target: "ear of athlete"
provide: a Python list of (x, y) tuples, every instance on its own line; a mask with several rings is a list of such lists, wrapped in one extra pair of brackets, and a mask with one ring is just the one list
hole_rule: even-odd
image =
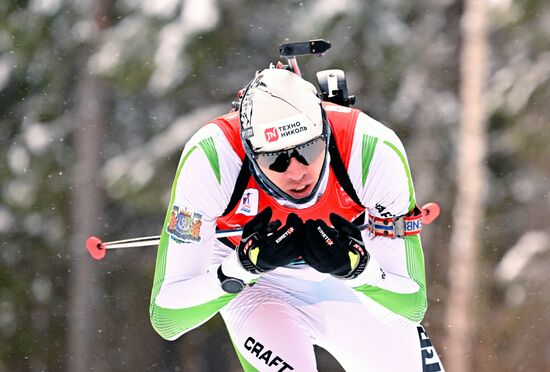
[(280, 266), (284, 266), (297, 259), (301, 254), (300, 240), (299, 236), (303, 226), (303, 222), (296, 214), (292, 213), (288, 215), (284, 226), (279, 220), (271, 221), (272, 215), (271, 207), (267, 207), (244, 226), (240, 244), (238, 248), (238, 255), (241, 265), (248, 271), (254, 274), (258, 274), (272, 270)]
[(364, 245), (360, 231), (357, 226), (335, 213), (331, 213), (329, 217), (331, 223), (334, 227), (330, 227), (323, 221), (318, 219), (305, 221), (304, 230), (306, 239), (303, 248), (303, 257), (304, 261), (317, 270), (324, 273), (328, 273), (336, 277), (343, 279), (354, 279), (364, 271), (370, 257)]

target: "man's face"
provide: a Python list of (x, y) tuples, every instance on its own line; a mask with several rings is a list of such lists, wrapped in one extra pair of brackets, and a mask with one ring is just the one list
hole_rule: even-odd
[(271, 182), (281, 190), (296, 199), (304, 198), (310, 195), (319, 180), (325, 157), (325, 152), (323, 151), (308, 165), (303, 164), (294, 157), (291, 157), (288, 168), (282, 173), (273, 171), (266, 167), (259, 165), (261, 170)]

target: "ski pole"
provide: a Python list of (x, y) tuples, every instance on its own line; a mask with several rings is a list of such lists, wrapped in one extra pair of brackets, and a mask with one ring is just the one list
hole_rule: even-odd
[[(91, 236), (86, 240), (86, 247), (91, 256), (96, 260), (100, 260), (105, 257), (107, 250), (123, 248), (130, 248), (152, 246), (158, 245), (160, 241), (160, 235), (155, 236), (141, 237), (121, 240), (104, 242), (99, 237)], [(242, 229), (233, 229), (231, 230), (218, 230), (216, 233), (216, 238), (228, 237), (233, 236), (237, 236), (242, 234)]]
[[(107, 250), (123, 248), (129, 248), (151, 246), (159, 245), (160, 235), (155, 236), (141, 237), (121, 240), (104, 242), (99, 238), (95, 236), (90, 236), (86, 242), (86, 247), (91, 256), (96, 260), (100, 260), (105, 257)], [(430, 224), (440, 215), (440, 208), (438, 204), (434, 202), (431, 202), (426, 204), (421, 208), (423, 224)], [(216, 238), (228, 237), (233, 236), (238, 236), (242, 234), (242, 229), (233, 229), (231, 230), (218, 230), (216, 233)], [(361, 230), (368, 229), (370, 223), (366, 223), (357, 227)]]

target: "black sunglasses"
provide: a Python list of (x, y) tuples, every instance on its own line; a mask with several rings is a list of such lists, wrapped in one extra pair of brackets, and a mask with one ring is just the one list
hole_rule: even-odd
[(318, 156), (326, 150), (327, 141), (324, 135), (322, 135), (303, 144), (284, 150), (270, 152), (256, 153), (254, 157), (258, 165), (279, 173), (285, 172), (288, 168), (292, 157), (296, 158), (301, 163), (308, 166), (319, 157)]

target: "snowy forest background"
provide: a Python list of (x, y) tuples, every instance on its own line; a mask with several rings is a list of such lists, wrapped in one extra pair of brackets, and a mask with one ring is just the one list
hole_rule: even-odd
[[(349, 92), (357, 96), (356, 106), (397, 131), (407, 148), (419, 204), (434, 200), (442, 205), (442, 217), (423, 232), (430, 306), (424, 324), (450, 371), (550, 371), (550, 234), (550, 124), (550, 6), (547, 0), (482, 0), (487, 31), (476, 36), (487, 41), (487, 58), (481, 60), (482, 98), (470, 102), (483, 114), (477, 128), (485, 135), (471, 145), (459, 134), (465, 109), (463, 88), (469, 64), (463, 53), (467, 39), (464, 14), (473, 1), (434, 0), (402, 1), (321, 0), (317, 1), (211, 0), (1, 0), (0, 13), (0, 371), (239, 371), (240, 367), (220, 316), (173, 342), (162, 341), (149, 324), (148, 311), (156, 248), (139, 248), (110, 252), (105, 261), (92, 261), (83, 244), (90, 234), (109, 240), (160, 234), (171, 185), (182, 146), (193, 131), (214, 117), (229, 110), (236, 93), (258, 70), (277, 60), (279, 43), (324, 38), (333, 44), (323, 58), (307, 57), (299, 60), (304, 77), (315, 83), (315, 71), (333, 68), (346, 70)], [(480, 153), (478, 177), (456, 176), (462, 159), (460, 145)], [(330, 355), (318, 349), (319, 371), (337, 371), (339, 367)], [(457, 195), (478, 182), (473, 205)], [(480, 212), (475, 221), (466, 221), (468, 209)], [(472, 224), (474, 234), (461, 233), (464, 222)], [(468, 320), (463, 332), (455, 332), (460, 326), (457, 316)], [(466, 292), (466, 302), (451, 299)], [(461, 260), (473, 251), (473, 262)]]

